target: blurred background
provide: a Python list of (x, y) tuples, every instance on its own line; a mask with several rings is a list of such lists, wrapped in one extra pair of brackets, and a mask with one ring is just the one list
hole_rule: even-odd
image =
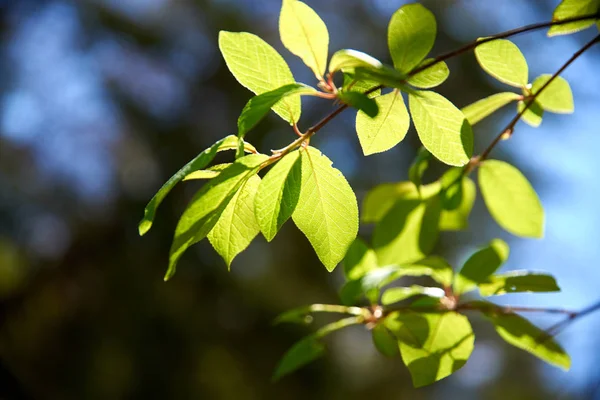
[[(286, 57), (297, 80), (315, 85), (313, 74), (282, 46), (278, 36), (279, 0), (0, 0), (0, 399), (74, 399), (599, 399), (600, 313), (582, 319), (558, 337), (574, 359), (571, 372), (560, 371), (506, 345), (484, 321), (472, 320), (477, 335), (475, 352), (465, 367), (453, 376), (425, 389), (414, 390), (401, 359), (384, 359), (375, 350), (364, 327), (349, 328), (330, 337), (327, 356), (273, 385), (269, 379), (282, 353), (313, 328), (301, 326), (272, 326), (272, 319), (283, 310), (311, 303), (336, 303), (342, 272), (327, 273), (300, 232), (289, 222), (270, 246), (260, 237), (233, 264), (231, 273), (205, 240), (184, 256), (173, 280), (162, 282), (176, 221), (199, 184), (180, 184), (161, 206), (152, 231), (141, 239), (136, 229), (146, 203), (167, 178), (207, 146), (236, 129), (237, 116), (251, 95), (228, 72), (217, 48), (218, 30), (249, 31), (262, 36)], [(596, 177), (600, 162), (595, 149), (600, 143), (598, 123), (600, 76), (598, 71), (600, 48), (594, 48), (576, 62), (564, 75), (571, 83), (577, 107), (574, 116), (547, 115), (538, 130), (520, 123), (512, 140), (500, 144), (492, 156), (513, 162), (528, 176), (539, 193), (547, 213), (546, 237), (540, 241), (516, 239), (498, 229), (478, 197), (469, 232), (443, 234), (437, 250), (458, 266), (477, 247), (498, 236), (510, 242), (513, 251), (505, 269), (527, 268), (555, 273), (563, 292), (545, 295), (508, 295), (498, 300), (506, 304), (582, 308), (600, 298), (597, 198), (600, 182)], [(423, 2), (438, 17), (439, 37), (432, 54), (439, 54), (476, 38), (530, 23), (549, 20), (558, 0), (448, 0)], [(312, 140), (350, 180), (361, 201), (368, 189), (383, 182), (404, 180), (418, 144), (412, 127), (407, 140), (388, 153), (363, 158), (354, 131), (354, 112), (347, 111)], [(328, 24), (331, 38), (330, 51), (353, 47), (388, 62), (386, 30), (389, 17), (405, 0), (307, 0)], [(530, 63), (530, 81), (542, 73), (552, 73), (595, 32), (590, 30), (571, 36), (547, 39), (542, 31), (515, 38)], [(460, 107), (490, 94), (507, 89), (481, 72), (471, 53), (450, 61), (451, 78), (438, 89)], [(273, 114), (247, 137), (263, 152), (281, 147), (295, 138), (291, 129)], [(476, 146), (481, 151), (515, 112), (511, 107), (476, 127)], [(301, 128), (306, 129), (328, 112), (328, 102), (305, 99)], [(538, 315), (539, 326), (550, 326), (557, 318)], [(432, 180), (443, 170), (438, 164), (427, 177)]]

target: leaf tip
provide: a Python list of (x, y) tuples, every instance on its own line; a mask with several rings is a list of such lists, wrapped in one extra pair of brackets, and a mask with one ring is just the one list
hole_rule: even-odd
[(138, 231), (140, 236), (144, 236), (150, 229), (152, 225), (152, 222), (145, 217), (144, 218), (139, 224), (138, 229)]

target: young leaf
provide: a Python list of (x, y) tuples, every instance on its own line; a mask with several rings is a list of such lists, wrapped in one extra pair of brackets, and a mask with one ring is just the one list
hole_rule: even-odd
[(560, 289), (557, 284), (555, 278), (548, 274), (525, 271), (512, 271), (507, 273), (494, 275), (489, 278), (487, 282), (479, 284), (479, 288), (481, 296), (487, 296), (500, 295), (508, 293), (533, 292), (558, 292)]
[(419, 195), (413, 183), (409, 182), (399, 182), (397, 183), (387, 183), (376, 186), (368, 192), (363, 202), (361, 216), (362, 222), (367, 223), (378, 223), (388, 213), (399, 199), (406, 198), (415, 200), (419, 200)]
[(372, 336), (373, 342), (377, 350), (382, 354), (388, 357), (396, 357), (399, 353), (399, 348), (397, 339), (393, 336), (391, 332), (386, 328), (384, 324), (377, 324), (372, 331)]
[(373, 118), (368, 116), (365, 112), (361, 111), (357, 114), (356, 123), (356, 128), (359, 140), (365, 156), (386, 151), (390, 149), (403, 140), (409, 128), (410, 120), (404, 101), (400, 92), (396, 90), (387, 94), (378, 97), (373, 100), (377, 103), (379, 111), (377, 115)]
[(421, 62), (431, 50), (435, 41), (437, 30), (436, 20), (433, 14), (422, 5), (417, 3), (405, 5), (398, 9), (392, 16), (388, 28), (388, 44), (390, 52), (395, 68), (405, 73), (409, 72)]
[(515, 314), (507, 314), (484, 310), (484, 312), (494, 325), (499, 335), (507, 342), (512, 345), (528, 352), (550, 364), (560, 367), (566, 370), (570, 369), (570, 358), (560, 345), (554, 341), (554, 339), (524, 318)]
[(293, 220), (298, 227), (306, 236), (311, 243), (321, 261), (330, 272), (344, 257), (348, 249), (358, 234), (358, 209), (356, 197), (352, 189), (340, 171), (332, 167), (332, 162), (318, 150), (311, 146), (301, 151), (301, 187), (298, 203), (292, 215)]
[(366, 245), (362, 239), (356, 238), (350, 247), (344, 259), (344, 271), (345, 275), (348, 280), (355, 280), (359, 279), (369, 272), (379, 267), (378, 264), (376, 255), (373, 250)]
[(333, 74), (338, 71), (351, 72), (357, 67), (374, 68), (376, 69), (382, 67), (383, 65), (380, 61), (365, 53), (355, 50), (347, 49), (336, 51), (331, 58), (329, 65), (329, 72)]
[[(164, 184), (146, 206), (143, 218), (139, 224), (139, 234), (142, 236), (151, 228), (156, 211), (162, 201), (178, 182), (182, 180), (191, 173), (205, 168), (214, 158), (217, 152), (228, 150), (235, 150), (238, 146), (238, 140), (235, 136), (231, 135), (218, 141), (210, 147), (202, 152), (183, 167)], [(246, 143), (247, 151), (256, 153), (256, 149), (251, 145)]]
[(464, 177), (462, 180), (462, 195), (460, 203), (457, 208), (450, 210), (442, 210), (440, 218), (440, 230), (445, 231), (453, 231), (466, 229), (468, 226), (468, 219), (474, 204), (476, 196), (476, 190), (474, 182), (469, 177)]
[(520, 94), (509, 92), (501, 92), (503, 93), (498, 93), (477, 101), (461, 109), (467, 119), (471, 125), (474, 125), (506, 105), (521, 98)]
[(378, 68), (361, 66), (355, 68), (354, 73), (357, 79), (363, 80), (367, 80), (376, 82), (380, 85), (387, 86), (387, 87), (400, 89), (408, 94), (416, 91), (406, 84), (406, 75), (397, 70), (385, 65)]
[(455, 166), (461, 166), (467, 164), (473, 152), (473, 133), (470, 125), (460, 110), (444, 97), (436, 93), (428, 91), (422, 91), (409, 95), (409, 105), (414, 124), (420, 139), (425, 148), (441, 161), (447, 164)]
[(441, 298), (445, 296), (445, 293), (443, 289), (435, 287), (425, 287), (418, 285), (413, 285), (409, 287), (395, 287), (388, 289), (383, 293), (381, 301), (381, 305), (388, 305), (396, 303), (404, 300), (413, 296), (420, 295), (425, 295), (427, 296)]
[(354, 108), (364, 113), (368, 116), (372, 118), (376, 117), (379, 112), (379, 108), (378, 104), (375, 100), (364, 94), (359, 92), (353, 91), (338, 91), (338, 97), (341, 101)]
[(376, 226), (373, 236), (373, 246), (378, 258), (380, 265), (411, 263), (423, 258), (431, 252), (437, 240), (439, 232), (439, 220), (441, 209), (439, 199), (433, 198), (423, 203), (419, 200), (400, 199)]
[(489, 74), (498, 80), (509, 85), (517, 87), (525, 87), (528, 83), (528, 66), (524, 56), (516, 45), (508, 40), (502, 39), (498, 39), (481, 44), (475, 48), (475, 55), (481, 67)]
[[(543, 116), (544, 111), (540, 104), (536, 100), (531, 106), (527, 108), (521, 117), (524, 122), (533, 127), (537, 127), (541, 124)], [(522, 100), (517, 103), (517, 109), (519, 113), (525, 108), (525, 104)]]
[(181, 217), (175, 231), (175, 236), (170, 250), (169, 267), (165, 276), (165, 280), (169, 279), (175, 272), (177, 262), (186, 249), (204, 238), (213, 228), (229, 203), (240, 188), (249, 178), (257, 173), (262, 163), (269, 158), (264, 155), (249, 155), (239, 159), (200, 189), (193, 198)]
[(492, 274), (505, 262), (509, 254), (509, 248), (507, 244), (500, 239), (494, 239), (489, 244), (472, 255), (466, 262), (460, 271), (455, 277), (454, 285), (453, 285), (455, 293), (459, 295), (471, 290), (480, 284), (487, 282)]
[(265, 176), (261, 183), (257, 194), (254, 208), (261, 231), (269, 243), (275, 236), (284, 223), (291, 217), (298, 202), (300, 194), (301, 164), (299, 151), (295, 151), (285, 156), (278, 162), (274, 166)]
[(295, 344), (285, 353), (280, 362), (273, 375), (272, 380), (276, 381), (317, 359), (324, 355), (325, 351), (325, 346), (315, 336), (308, 336)]
[(480, 189), (485, 202), (491, 214), (498, 224), (509, 232), (517, 236), (539, 238), (543, 237), (544, 225), (544, 211), (539, 199), (531, 185), (519, 170), (507, 163), (496, 160), (486, 160), (480, 166), (478, 175)]
[[(442, 61), (443, 62), (438, 62), (424, 70), (408, 78), (407, 81), (412, 86), (422, 89), (428, 89), (436, 87), (442, 84), (449, 76), (450, 72), (446, 63)], [(420, 63), (419, 66), (426, 65), (432, 62), (434, 59), (429, 58)]]
[(184, 177), (183, 181), (193, 180), (212, 179), (216, 177), (225, 169), (231, 165), (231, 163), (220, 164), (214, 165), (206, 169), (192, 172)]
[(329, 34), (326, 25), (314, 10), (306, 4), (300, 1), (294, 0), (283, 0), (279, 23), (279, 27), (281, 39), (285, 47), (292, 53), (301, 58), (306, 65), (313, 71), (318, 80), (322, 80), (326, 68), (327, 62), (329, 39)]
[[(536, 100), (544, 110), (556, 113), (573, 113), (574, 109), (574, 105), (572, 92), (568, 82), (562, 77), (558, 76), (537, 96)], [(537, 93), (542, 86), (546, 84), (551, 77), (550, 73), (541, 75), (533, 81), (531, 89), (532, 94)]]
[[(564, 0), (555, 8), (552, 19), (554, 21), (559, 21), (575, 17), (589, 15), (600, 12), (600, 0)], [(587, 28), (594, 24), (594, 18), (560, 25), (551, 26), (548, 32), (548, 36), (563, 35), (577, 32)]]
[(207, 236), (213, 247), (224, 260), (229, 269), (234, 258), (247, 247), (258, 234), (260, 230), (254, 211), (254, 202), (261, 180), (257, 175), (250, 177), (236, 193), (223, 211), (216, 224)]
[(419, 387), (433, 383), (446, 377), (457, 371), (466, 363), (474, 348), (474, 335), (470, 323), (466, 317), (454, 312), (445, 313), (401, 313), (386, 319), (386, 325), (399, 340), (401, 357), (411, 373), (414, 386)]
[(315, 93), (317, 91), (312, 87), (297, 83), (292, 83), (256, 96), (249, 100), (238, 119), (238, 137), (242, 138), (267, 115), (270, 109), (274, 107), (277, 103), (293, 95), (302, 95)]
[[(277, 51), (256, 35), (243, 32), (238, 33), (222, 31), (219, 34), (219, 47), (227, 65), (230, 71), (241, 85), (258, 95), (268, 92), (286, 85), (295, 83), (294, 78), (287, 64)], [(299, 120), (301, 112), (301, 102), (299, 96), (291, 96), (274, 105), (273, 110), (285, 120), (292, 124)]]
[(343, 88), (344, 91), (353, 91), (361, 93), (366, 93), (367, 91), (371, 91), (368, 95), (369, 98), (373, 98), (377, 97), (381, 95), (381, 89), (377, 88), (380, 85), (376, 82), (372, 81), (359, 80), (355, 79), (354, 75), (348, 73), (344, 73), (344, 77)]
[(429, 161), (431, 158), (431, 154), (423, 146), (418, 150), (417, 156), (411, 165), (409, 169), (409, 180), (415, 185), (416, 189), (420, 192), (420, 188), (422, 184), (422, 177), (425, 172), (429, 166)]

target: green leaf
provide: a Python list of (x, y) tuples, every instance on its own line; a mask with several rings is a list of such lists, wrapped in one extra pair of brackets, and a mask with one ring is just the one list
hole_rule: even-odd
[(329, 65), (329, 72), (334, 73), (338, 71), (351, 72), (357, 67), (374, 68), (376, 69), (382, 67), (383, 64), (378, 60), (368, 54), (355, 50), (347, 49), (336, 51), (331, 58)]
[(419, 200), (403, 199), (398, 200), (392, 208), (376, 226), (373, 236), (373, 246), (378, 258), (380, 265), (411, 263), (423, 258), (433, 250), (439, 234), (440, 203), (437, 197), (424, 202)]
[(395, 335), (399, 341), (401, 355), (411, 374), (414, 386), (419, 387), (427, 385), (442, 379), (457, 371), (466, 363), (474, 348), (474, 335), (470, 323), (466, 317), (454, 312), (445, 313), (399, 313), (393, 318), (386, 318), (386, 325)]
[(422, 177), (425, 172), (429, 166), (429, 161), (431, 158), (431, 154), (423, 147), (421, 147), (418, 152), (416, 157), (409, 169), (409, 180), (414, 184), (416, 188), (419, 193), (422, 183)]
[[(222, 31), (219, 34), (219, 47), (227, 65), (230, 71), (241, 85), (258, 95), (268, 92), (286, 85), (295, 83), (294, 78), (287, 64), (277, 51), (256, 35), (244, 32), (237, 33)], [(273, 110), (285, 120), (292, 124), (299, 120), (301, 112), (301, 102), (299, 96), (293, 96), (285, 99), (273, 106)]]
[(454, 231), (466, 229), (468, 226), (468, 219), (474, 204), (476, 196), (476, 190), (474, 182), (469, 177), (464, 177), (462, 180), (462, 195), (460, 203), (457, 208), (450, 210), (443, 209), (440, 218), (440, 230), (445, 231)]
[(454, 273), (451, 265), (444, 259), (438, 256), (430, 256), (412, 264), (403, 266), (401, 268), (402, 274), (405, 276), (430, 276), (431, 278), (445, 287), (451, 287)]
[(322, 80), (326, 68), (327, 62), (329, 39), (329, 34), (326, 25), (314, 10), (306, 4), (300, 1), (294, 0), (283, 0), (279, 23), (279, 27), (281, 39), (285, 47), (292, 53), (301, 58), (306, 65), (313, 71), (318, 80)]
[(475, 55), (481, 67), (489, 74), (498, 80), (506, 84), (517, 87), (526, 87), (528, 83), (528, 66), (524, 56), (516, 45), (508, 40), (502, 39), (498, 39), (481, 44), (475, 48)]
[(301, 164), (299, 151), (295, 151), (286, 155), (278, 162), (273, 167), (264, 177), (258, 190), (255, 203), (255, 211), (261, 231), (269, 243), (275, 236), (284, 223), (291, 217), (297, 205), (300, 194)]
[(486, 282), (479, 284), (479, 289), (482, 296), (487, 296), (500, 295), (508, 293), (533, 292), (558, 292), (560, 289), (557, 284), (555, 278), (547, 274), (528, 271), (512, 271), (507, 273), (494, 275)]
[[(555, 8), (552, 19), (554, 21), (558, 21), (581, 16), (590, 15), (598, 12), (600, 8), (600, 0), (564, 0)], [(588, 20), (578, 21), (550, 27), (548, 32), (548, 36), (552, 36), (568, 34), (577, 32), (587, 28), (594, 24), (594, 19), (590, 19)]]
[(432, 49), (437, 33), (437, 27), (434, 15), (422, 5), (418, 3), (401, 6), (392, 16), (388, 28), (388, 44), (390, 52), (395, 68), (406, 73), (410, 71), (420, 63)]
[(340, 171), (332, 167), (332, 162), (318, 150), (312, 147), (301, 150), (301, 186), (298, 204), (293, 212), (292, 217), (297, 226), (306, 236), (311, 243), (321, 261), (330, 272), (344, 257), (348, 249), (358, 234), (358, 209), (356, 197), (352, 189)]
[(338, 98), (343, 102), (351, 107), (363, 112), (367, 115), (372, 118), (376, 117), (378, 115), (379, 111), (378, 103), (373, 99), (366, 95), (362, 93), (354, 91), (339, 91), (338, 94)]
[(355, 79), (354, 75), (349, 73), (344, 73), (344, 77), (343, 88), (344, 91), (353, 91), (361, 93), (364, 93), (368, 91), (372, 91), (368, 95), (369, 98), (373, 98), (377, 97), (381, 95), (381, 89), (372, 90), (379, 86), (378, 82), (371, 81), (359, 80)]
[(218, 176), (223, 170), (231, 165), (231, 163), (220, 164), (214, 165), (206, 169), (192, 172), (184, 177), (183, 181), (193, 180), (212, 179)]
[(186, 249), (204, 238), (214, 227), (222, 213), (243, 184), (252, 176), (257, 173), (262, 163), (269, 159), (266, 155), (249, 155), (238, 159), (230, 166), (224, 170), (215, 178), (211, 180), (200, 189), (193, 198), (181, 217), (175, 231), (175, 235), (170, 252), (169, 267), (164, 280), (170, 279), (175, 272), (177, 262)]
[(351, 314), (353, 315), (360, 316), (364, 315), (363, 309), (358, 307), (349, 307), (337, 305), (323, 304), (313, 304), (311, 305), (297, 308), (284, 312), (275, 319), (274, 324), (287, 323), (304, 323), (311, 322), (310, 316), (309, 314), (318, 312), (323, 313)]
[(238, 137), (242, 138), (263, 119), (276, 104), (286, 98), (293, 95), (301, 95), (312, 94), (317, 91), (313, 88), (304, 84), (292, 83), (256, 96), (249, 100), (238, 119)]
[(509, 92), (501, 92), (477, 101), (461, 109), (464, 114), (471, 125), (474, 125), (506, 105), (521, 98), (520, 94)]
[(325, 352), (325, 346), (318, 339), (313, 336), (308, 336), (295, 344), (285, 353), (274, 373), (272, 380), (276, 381), (317, 359), (323, 356)]
[[(537, 96), (536, 100), (544, 110), (556, 113), (574, 113), (574, 104), (572, 92), (568, 82), (563, 78), (558, 76)], [(550, 80), (552, 75), (548, 74), (541, 75), (533, 81), (531, 90), (532, 94), (536, 94), (539, 90), (544, 85)]]
[(396, 303), (404, 300), (413, 296), (420, 295), (424, 295), (432, 297), (441, 298), (445, 296), (445, 293), (443, 289), (435, 287), (425, 287), (418, 285), (413, 285), (409, 287), (396, 287), (390, 288), (385, 291), (382, 296), (381, 303), (384, 305), (388, 305)]
[(491, 214), (498, 224), (509, 232), (517, 236), (539, 238), (543, 237), (544, 225), (544, 211), (539, 199), (531, 185), (519, 170), (507, 163), (496, 160), (486, 160), (480, 165), (478, 177), (480, 189), (485, 202)]
[(397, 339), (393, 336), (391, 332), (386, 328), (384, 324), (377, 324), (372, 331), (372, 336), (373, 342), (376, 348), (379, 352), (387, 357), (396, 357), (399, 353), (399, 348)]
[[(525, 122), (529, 125), (533, 127), (537, 127), (541, 124), (543, 116), (544, 111), (540, 104), (536, 100), (523, 114), (521, 118)], [(525, 104), (522, 100), (517, 103), (517, 109), (519, 113), (525, 108)]]
[(461, 111), (448, 100), (439, 94), (428, 91), (422, 91), (409, 95), (409, 105), (415, 127), (421, 141), (425, 148), (441, 161), (447, 164), (455, 166), (461, 166), (468, 163), (473, 151), (473, 133), (470, 125)]
[(406, 84), (406, 75), (399, 71), (385, 65), (383, 65), (379, 68), (360, 66), (355, 68), (354, 73), (357, 79), (373, 81), (381, 85), (393, 88), (401, 89), (403, 91), (407, 93), (416, 92)]
[(560, 345), (555, 342), (553, 338), (524, 318), (515, 314), (498, 313), (484, 310), (484, 312), (494, 325), (499, 335), (507, 342), (512, 345), (528, 352), (550, 364), (560, 367), (566, 370), (570, 369), (570, 358)]
[[(218, 141), (210, 147), (202, 152), (183, 167), (164, 184), (146, 206), (143, 218), (139, 224), (139, 234), (142, 236), (151, 228), (156, 211), (161, 202), (173, 188), (178, 183), (191, 173), (195, 171), (201, 170), (207, 166), (214, 158), (217, 152), (228, 150), (235, 150), (238, 146), (238, 140), (235, 136), (231, 135)], [(251, 145), (245, 142), (246, 150), (251, 152), (256, 153), (256, 149)]]
[[(450, 73), (448, 66), (445, 62), (441, 61), (414, 75), (410, 76), (407, 80), (408, 83), (413, 86), (422, 89), (428, 89), (436, 87), (445, 82)], [(418, 67), (429, 64), (435, 60), (430, 58), (420, 63)]]
[(390, 149), (404, 139), (408, 130), (410, 122), (410, 118), (400, 91), (396, 90), (387, 94), (375, 98), (379, 112), (374, 118), (368, 116), (365, 112), (361, 111), (357, 114), (356, 123), (356, 128), (359, 140), (365, 156), (386, 151)]
[(446, 210), (453, 210), (459, 207), (462, 201), (463, 192), (462, 191), (463, 186), (462, 183), (464, 173), (463, 168), (451, 168), (445, 172), (440, 179), (441, 185), (440, 196), (442, 207)]
[(260, 230), (254, 211), (254, 205), (255, 199), (261, 180), (257, 175), (250, 177), (236, 193), (223, 211), (216, 224), (207, 236), (213, 247), (224, 260), (229, 269), (234, 258), (240, 253), (247, 248), (252, 241), (258, 234)]
[(359, 279), (369, 272), (379, 267), (378, 266), (377, 258), (375, 252), (367, 246), (365, 242), (359, 238), (356, 238), (348, 250), (344, 260), (344, 271), (345, 275), (348, 280), (355, 280)]
[(478, 285), (487, 282), (492, 274), (494, 274), (506, 260), (509, 254), (509, 247), (502, 239), (493, 239), (487, 246), (482, 248), (471, 256), (466, 262), (455, 278), (454, 285), (454, 292), (459, 295), (464, 293), (473, 289)]

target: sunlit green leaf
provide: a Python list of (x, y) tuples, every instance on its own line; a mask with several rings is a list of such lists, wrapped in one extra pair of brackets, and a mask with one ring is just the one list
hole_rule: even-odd
[(411, 165), (409, 169), (409, 180), (415, 185), (416, 189), (420, 192), (420, 188), (422, 184), (422, 177), (425, 172), (429, 166), (429, 161), (431, 158), (431, 154), (423, 147), (421, 147), (418, 152), (417, 156)]
[(507, 273), (494, 275), (489, 278), (486, 282), (479, 284), (479, 289), (482, 296), (487, 296), (500, 295), (508, 293), (533, 292), (556, 292), (560, 290), (556, 282), (555, 278), (547, 274), (528, 271), (512, 271)]
[[(574, 109), (574, 105), (572, 92), (568, 82), (563, 78), (558, 76), (537, 96), (536, 100), (544, 110), (556, 113), (573, 113)], [(539, 90), (544, 85), (550, 80), (552, 75), (544, 74), (535, 79), (532, 84), (531, 90), (532, 94), (536, 94)]]
[(170, 250), (169, 267), (164, 280), (169, 279), (175, 272), (177, 262), (186, 249), (201, 240), (212, 230), (224, 210), (240, 188), (249, 178), (257, 173), (262, 163), (269, 159), (266, 155), (249, 155), (238, 159), (230, 166), (224, 170), (215, 178), (209, 181), (195, 195), (181, 217), (175, 231), (175, 236)]
[(380, 86), (377, 82), (371, 81), (359, 80), (355, 79), (354, 75), (349, 73), (344, 73), (344, 77), (343, 90), (348, 91), (355, 91), (360, 93), (364, 93), (370, 91), (368, 95), (369, 98), (374, 98), (381, 95), (381, 89), (374, 89)]
[(381, 304), (388, 305), (396, 303), (404, 300), (413, 296), (419, 295), (423, 295), (440, 298), (444, 297), (445, 293), (443, 289), (435, 287), (425, 287), (418, 285), (413, 285), (409, 287), (395, 287), (387, 289), (382, 295)]
[(454, 273), (451, 265), (444, 259), (438, 256), (430, 256), (420, 260), (412, 264), (402, 266), (401, 269), (403, 275), (408, 276), (430, 276), (431, 278), (445, 287), (450, 287), (452, 283)]
[[(529, 107), (525, 111), (521, 117), (524, 122), (533, 127), (537, 127), (541, 124), (543, 116), (544, 111), (540, 104), (535, 100), (534, 103)], [(517, 109), (519, 113), (525, 108), (525, 104), (522, 100), (517, 103)]]
[[(555, 8), (552, 19), (554, 21), (559, 21), (580, 16), (591, 15), (599, 12), (600, 7), (600, 0), (564, 0)], [(576, 32), (588, 28), (594, 24), (594, 19), (590, 19), (549, 27), (548, 36), (562, 35)]]
[(385, 65), (382, 66), (377, 68), (369, 66), (370, 67), (360, 66), (355, 68), (354, 73), (357, 79), (372, 81), (377, 82), (378, 84), (392, 88), (396, 88), (408, 93), (414, 92), (416, 91), (406, 84), (406, 75), (395, 69)]
[(271, 170), (267, 173), (262, 181), (257, 194), (255, 204), (256, 217), (262, 233), (267, 241), (271, 241), (286, 221), (291, 217), (298, 202), (300, 194), (301, 164), (299, 151), (295, 151), (287, 155), (273, 166)]
[(468, 219), (474, 204), (476, 196), (476, 190), (474, 182), (469, 177), (464, 177), (462, 180), (462, 194), (460, 203), (456, 209), (450, 210), (443, 209), (440, 218), (440, 230), (445, 231), (453, 231), (466, 229), (468, 226)]
[(417, 3), (402, 5), (392, 16), (388, 28), (388, 44), (395, 68), (405, 73), (410, 71), (422, 61), (432, 49), (437, 33), (437, 25), (434, 15), (422, 5)]
[(329, 271), (333, 270), (344, 257), (348, 249), (356, 237), (358, 230), (358, 209), (356, 197), (352, 189), (340, 171), (332, 167), (332, 162), (317, 149), (310, 147), (301, 150), (301, 188), (298, 203), (292, 215), (294, 222), (310, 241), (319, 258)]
[(352, 72), (354, 68), (360, 67), (373, 68), (379, 68), (383, 65), (380, 61), (365, 53), (355, 50), (347, 49), (336, 51), (331, 58), (329, 65), (329, 72), (333, 73), (342, 70), (345, 72)]
[[(230, 71), (241, 85), (258, 95), (296, 82), (286, 62), (276, 50), (256, 35), (244, 32), (232, 32), (220, 31), (219, 36), (219, 47), (227, 65)], [(301, 112), (301, 102), (299, 96), (291, 96), (274, 105), (273, 110), (285, 120), (292, 124), (299, 120)]]
[(366, 245), (362, 239), (356, 238), (348, 250), (344, 260), (344, 271), (348, 280), (355, 280), (359, 279), (367, 273), (377, 268), (378, 264), (377, 258), (375, 252)]
[[(449, 76), (450, 72), (446, 63), (442, 61), (443, 62), (438, 62), (424, 70), (408, 78), (407, 81), (409, 84), (418, 88), (425, 89), (433, 88), (442, 84)], [(434, 60), (430, 58), (425, 60), (419, 64), (419, 67), (430, 63)]]
[[(217, 152), (227, 150), (235, 150), (238, 146), (238, 140), (235, 136), (231, 135), (218, 141), (210, 147), (201, 153), (183, 167), (166, 182), (149, 202), (145, 209), (144, 216), (139, 225), (139, 234), (143, 235), (151, 228), (156, 211), (162, 201), (178, 182), (184, 179), (186, 176), (195, 171), (201, 170), (207, 166), (214, 158)], [(246, 150), (250, 152), (256, 153), (256, 149), (251, 145), (245, 142)]]
[(466, 363), (474, 348), (474, 335), (470, 324), (466, 317), (454, 312), (444, 313), (399, 313), (386, 319), (386, 325), (399, 340), (401, 357), (411, 373), (414, 386), (419, 387), (427, 385), (442, 379), (457, 371)]
[(459, 207), (462, 201), (463, 192), (462, 191), (463, 187), (462, 182), (464, 174), (463, 168), (451, 168), (444, 173), (440, 179), (441, 184), (440, 197), (443, 209), (448, 210), (453, 210)]
[(293, 95), (302, 95), (315, 93), (317, 91), (312, 87), (297, 83), (293, 83), (281, 87), (258, 95), (249, 100), (238, 119), (238, 137), (242, 138), (264, 118), (268, 113), (270, 109), (274, 107), (277, 103)]
[(528, 66), (524, 56), (516, 45), (510, 41), (505, 39), (498, 39), (481, 44), (475, 48), (475, 55), (481, 67), (489, 74), (498, 80), (509, 85), (517, 87), (525, 87), (528, 83)]
[(453, 285), (455, 293), (459, 295), (473, 289), (479, 284), (487, 282), (492, 274), (498, 270), (508, 257), (509, 253), (509, 247), (502, 239), (494, 239), (486, 246), (480, 249), (469, 258), (455, 277), (454, 285)]
[(257, 191), (261, 181), (257, 174), (249, 178), (235, 194), (223, 211), (216, 224), (207, 236), (210, 242), (219, 255), (223, 258), (229, 268), (234, 258), (247, 247), (258, 234), (260, 230), (254, 211), (254, 203)]
[(223, 170), (231, 165), (231, 163), (220, 164), (214, 165), (206, 169), (196, 171), (192, 172), (184, 177), (183, 181), (193, 180), (212, 179), (219, 175)]
[(353, 91), (340, 91), (338, 94), (338, 98), (343, 102), (352, 107), (362, 112), (368, 116), (372, 118), (376, 117), (379, 112), (379, 108), (378, 104), (375, 99), (369, 97), (369, 96), (359, 92)]
[(449, 165), (460, 166), (467, 164), (473, 152), (473, 133), (470, 125), (461, 111), (448, 100), (439, 94), (428, 91), (421, 91), (417, 93), (409, 95), (409, 105), (414, 124), (420, 139), (425, 148), (441, 161)]
[(539, 238), (543, 236), (544, 228), (544, 210), (536, 193), (526, 178), (514, 167), (504, 162), (496, 160), (487, 160), (480, 165), (478, 178), (481, 192), (488, 209), (498, 224), (508, 231), (518, 236)]
[(291, 52), (302, 59), (307, 66), (312, 69), (317, 79), (321, 80), (325, 72), (327, 62), (329, 39), (329, 34), (325, 24), (315, 11), (306, 4), (300, 1), (294, 0), (283, 0), (279, 23), (279, 27), (281, 39), (285, 47)]
[(550, 364), (560, 367), (566, 370), (570, 368), (571, 361), (569, 356), (563, 349), (553, 338), (524, 318), (515, 314), (510, 314), (500, 313), (489, 310), (484, 312), (494, 325), (499, 335), (507, 342), (512, 345), (528, 352)]
[(362, 208), (362, 221), (366, 223), (372, 223), (380, 221), (390, 210), (399, 199), (406, 199), (413, 200), (428, 199), (438, 194), (440, 189), (439, 181), (432, 184), (421, 186), (421, 196), (412, 182), (407, 182), (389, 183), (382, 184), (377, 186), (368, 192), (364, 200)]
[(521, 98), (522, 96), (516, 93), (508, 92), (501, 92), (477, 101), (461, 109), (467, 119), (471, 125), (474, 125), (506, 105)]
[(376, 226), (373, 236), (373, 246), (378, 258), (380, 265), (411, 263), (423, 258), (431, 252), (437, 240), (439, 232), (439, 221), (441, 210), (439, 199), (433, 198), (428, 201), (423, 202), (419, 200), (403, 199), (398, 200), (391, 209)]
[(394, 91), (378, 97), (373, 100), (377, 103), (379, 111), (377, 115), (373, 118), (361, 111), (357, 114), (356, 123), (356, 129), (361, 146), (365, 155), (370, 155), (388, 150), (404, 139), (408, 130), (410, 122), (410, 118), (400, 91)]
[(394, 357), (399, 354), (399, 348), (397, 339), (393, 335), (385, 326), (384, 324), (377, 324), (372, 331), (372, 336), (373, 342), (377, 350), (382, 354), (388, 357)]

